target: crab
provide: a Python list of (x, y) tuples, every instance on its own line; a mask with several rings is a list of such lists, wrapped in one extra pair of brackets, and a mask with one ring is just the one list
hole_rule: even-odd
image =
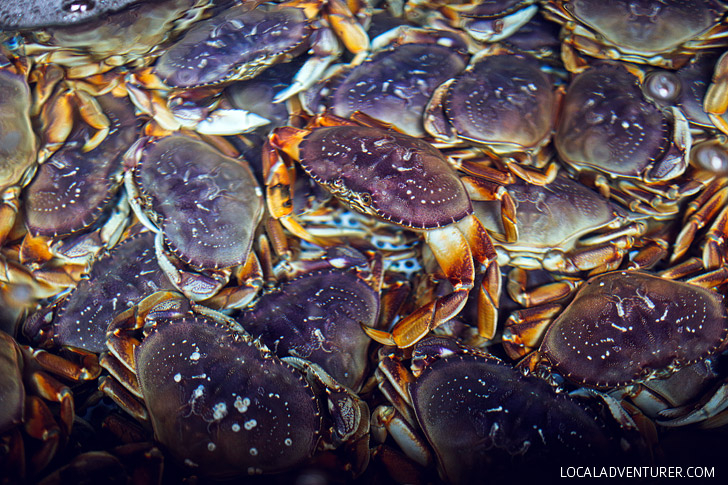
[(243, 306), (250, 301), (262, 284), (258, 260), (252, 248), (255, 231), (262, 217), (263, 209), (262, 192), (245, 160), (230, 158), (202, 140), (181, 134), (157, 138), (142, 138), (130, 148), (125, 157), (126, 164), (125, 185), (134, 212), (143, 224), (157, 234), (155, 245), (159, 263), (174, 285), (191, 299), (198, 301), (214, 297), (229, 280), (233, 273), (247, 284), (238, 288), (238, 305)]
[[(365, 378), (368, 365), (368, 348), (371, 341), (361, 327), (377, 327), (380, 312), (379, 281), (377, 275), (368, 274), (370, 281), (365, 279), (370, 270), (364, 267), (345, 268), (358, 260), (365, 260), (363, 255), (349, 248), (333, 247), (323, 257), (306, 261), (286, 262), (285, 267), (294, 264), (298, 267), (288, 281), (263, 294), (251, 307), (245, 309), (236, 319), (251, 335), (258, 338), (279, 357), (291, 356), (300, 358), (318, 365), (338, 382), (355, 391), (359, 390)], [(326, 268), (331, 263), (334, 267)]]
[(440, 143), (454, 145), (465, 143), (476, 145), (492, 156), (503, 160), (511, 172), (527, 180), (539, 180), (545, 183), (553, 179), (556, 166), (552, 165), (544, 175), (534, 170), (527, 169), (522, 165), (533, 165), (537, 168), (542, 168), (550, 158), (544, 149), (551, 138), (563, 89), (554, 85), (554, 80), (540, 69), (538, 60), (528, 55), (515, 54), (500, 46), (494, 46), (482, 50), (473, 57), (467, 69), (441, 84), (434, 92), (425, 111), (424, 129)]
[(58, 297), (49, 304), (26, 319), (23, 325), (23, 334), (33, 345), (45, 348), (74, 347), (97, 353), (105, 352), (106, 332), (110, 321), (129, 306), (137, 303), (150, 294), (159, 290), (171, 290), (175, 288), (159, 267), (155, 254), (154, 243), (155, 235), (150, 232), (130, 234), (114, 248), (96, 260), (89, 274), (71, 291)]
[(163, 45), (199, 20), (213, 4), (208, 0), (163, 0), (138, 2), (118, 11), (88, 19), (80, 23), (70, 25), (56, 24), (52, 20), (45, 24), (36, 24), (31, 27), (20, 27), (20, 40), (15, 48), (23, 55), (32, 57), (36, 63), (62, 65), (66, 70), (66, 75), (71, 78), (81, 78), (105, 72), (120, 66), (129, 65), (135, 67), (147, 65), (160, 54)]
[[(587, 271), (592, 274), (619, 267), (624, 257), (638, 239), (645, 234), (651, 224), (647, 216), (630, 212), (572, 179), (559, 174), (554, 181), (546, 185), (531, 184), (521, 181), (505, 186), (515, 206), (517, 238), (514, 242), (496, 240), (495, 245), (500, 266), (510, 265), (514, 268), (509, 274), (507, 288), (512, 299), (525, 306), (536, 305), (536, 294), (525, 293), (526, 271), (540, 269), (561, 274), (578, 274)], [(501, 213), (500, 201), (473, 201), (474, 214), (491, 234), (503, 231), (501, 219), (496, 216)], [(575, 279), (567, 278), (540, 288), (540, 298), (554, 298), (558, 292), (565, 297), (574, 287)], [(657, 259), (667, 256), (666, 251), (652, 258)]]
[(492, 336), (495, 328), (497, 302), (500, 289), (500, 273), (491, 241), (481, 224), (473, 217), (470, 198), (462, 182), (439, 151), (422, 140), (381, 128), (365, 127), (329, 114), (315, 117), (307, 130), (285, 127), (274, 130), (269, 140), (269, 148), (264, 154), (267, 158), (267, 200), (270, 212), (296, 235), (312, 242), (328, 244), (320, 238), (313, 238), (295, 219), (290, 209), (290, 176), (282, 154), (296, 160), (311, 177), (344, 203), (365, 214), (423, 234), (426, 242), (453, 288), (452, 292), (430, 301), (396, 324), (392, 333), (365, 327), (366, 332), (378, 342), (405, 347), (413, 345), (433, 328), (453, 317), (461, 310), (474, 283), (475, 268), (473, 259), (484, 265), (486, 277), (479, 293), (479, 300), (482, 309), (478, 326), (484, 336)]
[[(524, 375), (498, 358), (443, 337), (430, 336), (415, 345), (409, 371), (403, 358), (395, 354), (384, 357), (380, 362), (376, 374), (380, 390), (391, 403), (375, 409), (372, 418), (373, 435), (383, 442), (387, 430), (409, 457), (421, 465), (428, 466), (435, 460), (441, 479), (447, 483), (470, 483), (487, 475), (495, 479), (510, 476), (516, 471), (521, 479), (528, 470), (535, 471), (555, 458), (561, 460), (568, 457), (587, 464), (605, 456), (627, 462), (625, 452), (636, 453), (639, 441), (630, 442), (634, 447), (624, 451), (610, 428), (611, 424), (583, 402), (564, 393), (559, 394), (545, 381)], [(619, 413), (625, 428), (633, 425), (627, 417)]]
[[(674, 107), (664, 111), (644, 99), (640, 85), (642, 72), (620, 64), (603, 62), (574, 77), (565, 95), (562, 111), (554, 139), (554, 144), (561, 162), (572, 172), (599, 188), (604, 195), (613, 197), (634, 211), (665, 219), (673, 218), (679, 211), (680, 201), (696, 193), (706, 183), (706, 177), (688, 169), (692, 139), (687, 120), (680, 110)], [(707, 174), (707, 181), (715, 175)]]
[[(151, 115), (164, 130), (175, 130), (183, 126), (208, 134), (229, 134), (246, 132), (250, 114), (222, 106), (217, 109), (220, 88), (231, 81), (251, 79), (273, 64), (286, 61), (310, 48), (313, 54), (296, 75), (291, 85), (275, 97), (280, 102), (311, 86), (321, 76), (328, 65), (340, 55), (340, 47), (333, 31), (339, 33), (347, 48), (358, 55), (364, 55), (369, 45), (368, 37), (351, 13), (347, 5), (339, 0), (292, 1), (273, 5), (256, 2), (246, 2), (232, 6), (215, 16), (194, 26), (177, 42), (164, 52), (153, 67), (128, 76), (127, 88), (131, 97), (140, 110)], [(315, 18), (323, 10), (322, 18)]]
[(718, 58), (714, 53), (707, 52), (697, 55), (691, 58), (689, 62), (677, 70), (655, 69), (648, 71), (642, 84), (644, 94), (662, 107), (675, 106), (681, 110), (691, 124), (694, 133), (698, 130), (712, 131), (726, 124), (725, 120), (715, 125), (704, 108), (704, 101)]
[(517, 31), (533, 17), (539, 9), (535, 0), (522, 0), (459, 2), (453, 2), (446, 0), (416, 0), (407, 2), (405, 8), (406, 16), (418, 22), (433, 26), (440, 26), (444, 24), (449, 27), (461, 29), (466, 32), (474, 39), (480, 42), (497, 42), (503, 40)]
[(544, 3), (546, 17), (563, 25), (562, 35), (564, 44), (563, 60), (570, 71), (578, 70), (580, 62), (574, 50), (592, 57), (648, 64), (671, 69), (677, 69), (690, 59), (692, 55), (705, 49), (718, 48), (728, 45), (728, 30), (724, 21), (727, 8), (722, 2), (714, 0), (668, 1), (646, 0), (630, 3), (627, 8), (623, 2), (592, 0), (550, 0)]
[[(117, 318), (109, 329), (108, 345), (110, 352), (102, 360), (102, 364), (116, 380), (106, 379), (100, 387), (133, 415), (151, 421), (156, 440), (164, 446), (175, 459), (197, 473), (213, 478), (230, 478), (235, 476), (277, 473), (306, 464), (327, 439), (336, 445), (364, 437), (368, 434), (368, 407), (315, 365), (293, 359), (279, 359), (261, 343), (250, 336), (235, 322), (222, 314), (190, 302), (179, 294), (163, 292), (152, 295)], [(327, 409), (321, 401), (317, 389), (325, 389), (329, 396)], [(134, 335), (135, 329), (143, 329), (145, 335), (140, 342)], [(324, 417), (331, 427), (325, 430)]]
[(87, 152), (81, 150), (93, 128), (83, 124), (77, 124), (71, 136), (64, 146), (39, 167), (34, 178), (23, 190), (21, 218), (28, 231), (20, 248), (20, 262), (29, 267), (37, 278), (62, 287), (75, 286), (99, 253), (105, 248), (115, 246), (127, 222), (130, 210), (125, 196), (119, 192), (123, 181), (122, 155), (136, 139), (139, 127), (131, 105), (124, 99), (107, 95), (97, 99), (107, 115), (112, 121), (109, 134), (99, 146)]
[[(648, 400), (651, 387), (673, 393), (672, 402), (686, 403), (681, 391), (688, 388), (684, 384), (673, 390), (659, 382), (690, 366), (716, 356), (725, 348), (728, 335), (728, 316), (722, 295), (711, 289), (725, 283), (725, 272), (713, 272), (697, 276), (685, 282), (674, 281), (665, 276), (639, 270), (610, 272), (595, 276), (583, 284), (572, 301), (552, 323), (545, 321), (538, 325), (515, 325), (504, 331), (504, 342), (508, 342), (509, 354), (517, 355), (538, 344), (538, 350), (529, 354), (519, 365), (545, 378), (558, 381), (553, 375), (561, 376), (574, 385), (607, 391), (621, 397), (644, 393), (641, 400)], [(722, 410), (728, 403), (723, 396), (717, 395), (702, 402), (708, 407), (713, 400), (727, 403), (703, 414), (704, 419)], [(725, 393), (725, 385), (716, 392)]]
[(34, 174), (38, 145), (31, 123), (30, 113), (31, 95), (27, 80), (27, 65), (19, 60), (14, 64), (0, 52), (0, 92), (5, 93), (0, 100), (0, 193), (2, 200), (0, 207), (0, 245), (4, 242), (13, 225), (19, 206), (19, 198), (22, 187), (28, 183)]
[(455, 33), (402, 26), (382, 34), (373, 40), (374, 52), (360, 64), (353, 66), (347, 64), (340, 66), (315, 89), (311, 89), (302, 95), (303, 107), (311, 114), (323, 112), (328, 109), (337, 116), (349, 117), (357, 111), (392, 125), (398, 130), (409, 135), (419, 137), (424, 136), (423, 117), (425, 107), (436, 87), (466, 67), (469, 57), (467, 43)]
[[(3, 472), (3, 479), (20, 482), (36, 476), (46, 468), (64, 445), (69, 437), (75, 416), (73, 397), (70, 388), (57, 379), (69, 381), (95, 380), (99, 375), (101, 370), (94, 355), (75, 352), (77, 359), (71, 360), (42, 351), (19, 345), (10, 335), (0, 331), (0, 388), (3, 392), (0, 396), (0, 442), (4, 451), (0, 456), (0, 468)], [(53, 412), (46, 401), (58, 404)]]

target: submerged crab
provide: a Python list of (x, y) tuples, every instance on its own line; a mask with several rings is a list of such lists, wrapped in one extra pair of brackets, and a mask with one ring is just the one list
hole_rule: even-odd
[(180, 134), (165, 137), (141, 139), (127, 152), (126, 161), (129, 167), (125, 175), (125, 184), (134, 213), (148, 228), (157, 234), (156, 249), (160, 265), (175, 286), (193, 300), (203, 300), (214, 296), (228, 281), (235, 269), (240, 279), (249, 283), (246, 287), (239, 288), (242, 305), (255, 295), (261, 284), (257, 259), (252, 249), (254, 233), (262, 217), (263, 207), (262, 192), (245, 160), (230, 158), (204, 141)]
[[(642, 0), (625, 3), (617, 0), (550, 0), (545, 3), (546, 17), (564, 25), (563, 37), (566, 48), (572, 47), (580, 52), (593, 57), (651, 64), (674, 69), (680, 67), (697, 51), (728, 45), (728, 30), (723, 19), (728, 9), (722, 2), (715, 0), (692, 0), (688, 1), (668, 0)], [(578, 60), (567, 50), (564, 56), (566, 67), (570, 70), (577, 68)]]
[(501, 47), (493, 47), (481, 51), (473, 57), (469, 66), (461, 73), (445, 82), (436, 89), (426, 109), (424, 125), (426, 131), (438, 141), (448, 144), (463, 142), (476, 145), (496, 157), (517, 162), (507, 164), (511, 171), (526, 179), (547, 181), (555, 177), (555, 170), (544, 176), (521, 167), (521, 164), (542, 167), (548, 157), (543, 156), (543, 149), (551, 138), (563, 89), (555, 87), (552, 77), (540, 69), (539, 61), (531, 56), (513, 53)]
[(4, 241), (11, 229), (19, 208), (19, 197), (21, 188), (29, 182), (34, 173), (38, 145), (31, 123), (30, 113), (31, 107), (31, 95), (26, 76), (26, 67), (21, 62), (16, 66), (0, 52), (0, 91), (3, 95), (0, 99), (0, 195), (2, 199), (0, 206), (0, 244)]
[[(144, 420), (148, 415), (154, 429), (156, 439), (166, 447), (178, 461), (192, 468), (194, 472), (217, 478), (280, 472), (306, 463), (316, 451), (322, 436), (340, 443), (365, 436), (368, 431), (368, 407), (333, 381), (326, 373), (311, 364), (294, 360), (289, 361), (303, 370), (307, 378), (295, 367), (279, 359), (232, 320), (219, 313), (194, 305), (178, 295), (163, 293), (153, 295), (115, 320), (109, 331), (109, 357), (102, 360), (103, 364), (124, 387), (107, 379), (101, 387), (133, 414)], [(327, 412), (320, 402), (317, 391), (320, 386), (330, 392)], [(328, 437), (323, 427), (323, 416), (334, 420)], [(145, 335), (141, 343), (133, 337), (133, 331), (143, 327)]]
[(64, 346), (79, 348), (98, 353), (105, 351), (106, 331), (111, 320), (129, 306), (137, 303), (152, 292), (174, 288), (158, 265), (154, 248), (154, 233), (147, 232), (130, 236), (94, 263), (89, 274), (72, 290), (25, 320), (22, 333), (35, 345), (46, 348)]
[(376, 119), (393, 125), (396, 129), (412, 136), (424, 136), (423, 119), (425, 108), (436, 87), (466, 67), (469, 58), (465, 41), (453, 33), (427, 29), (416, 29), (408, 26), (394, 29), (377, 37), (374, 45), (376, 49), (365, 61), (356, 66), (342, 65), (317, 89), (310, 90), (303, 96), (304, 108), (311, 113), (323, 112), (328, 107), (336, 116), (349, 117), (357, 111)]
[(46, 25), (34, 25), (31, 30), (21, 29), (20, 34), (23, 39), (17, 47), (20, 52), (35, 59), (36, 63), (50, 63), (67, 67), (67, 75), (73, 78), (80, 78), (110, 70), (115, 67), (130, 64), (136, 67), (149, 64), (159, 53), (166, 41), (187, 28), (202, 17), (211, 4), (209, 0), (157, 0), (138, 2), (119, 11), (96, 17), (74, 25), (59, 25), (51, 22)]
[[(341, 200), (359, 211), (422, 234), (453, 288), (452, 292), (427, 303), (397, 324), (391, 334), (366, 327), (367, 333), (380, 342), (405, 347), (411, 346), (433, 328), (453, 317), (461, 310), (474, 283), (475, 269), (472, 258), (485, 265), (486, 278), (480, 292), (481, 309), (479, 327), (484, 335), (493, 336), (495, 325), (497, 296), (500, 290), (500, 275), (491, 241), (481, 224), (473, 217), (470, 199), (463, 183), (438, 151), (426, 142), (392, 131), (358, 125), (331, 115), (324, 115), (315, 119), (308, 131), (287, 127), (276, 129), (270, 139), (271, 145), (300, 163), (307, 173)], [(268, 203), (272, 215), (279, 218), (296, 235), (311, 240), (311, 236), (293, 219), (288, 201), (290, 192), (288, 169), (277, 151), (272, 148), (269, 154)]]
[[(545, 185), (531, 184), (521, 181), (505, 186), (515, 206), (517, 238), (514, 242), (497, 241), (495, 245), (500, 266), (509, 265), (525, 269), (545, 269), (549, 271), (574, 273), (620, 263), (623, 255), (629, 250), (633, 238), (645, 232), (644, 216), (631, 213), (572, 179), (559, 175), (553, 182)], [(501, 201), (479, 201), (473, 203), (475, 215), (490, 233), (503, 233), (501, 219), (497, 216), (500, 212)]]
[(410, 372), (399, 357), (389, 355), (381, 361), (376, 373), (380, 388), (394, 407), (382, 406), (373, 411), (373, 430), (386, 428), (409, 456), (424, 466), (432, 461), (430, 447), (434, 453), (441, 478), (448, 483), (471, 483), (487, 475), (494, 478), (511, 476), (517, 467), (520, 478), (529, 469), (533, 471), (557, 458), (562, 460), (568, 457), (589, 463), (607, 457), (624, 460), (618, 441), (611, 436), (605, 421), (582, 403), (564, 394), (558, 394), (543, 380), (526, 376), (494, 357), (461, 345), (454, 340), (431, 336), (419, 342), (413, 352)]
[(236, 318), (251, 335), (258, 337), (279, 357), (294, 356), (319, 365), (338, 382), (354, 390), (358, 390), (365, 378), (368, 361), (368, 346), (371, 341), (361, 327), (376, 327), (379, 315), (379, 294), (361, 278), (351, 271), (328, 270), (308, 273), (298, 276), (259, 298), (252, 307)]

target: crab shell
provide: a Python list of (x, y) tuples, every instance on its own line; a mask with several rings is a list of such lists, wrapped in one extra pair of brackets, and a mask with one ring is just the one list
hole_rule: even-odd
[(725, 26), (720, 23), (728, 8), (720, 2), (713, 0), (693, 0), (689, 1), (671, 0), (666, 1), (646, 0), (629, 2), (628, 8), (621, 0), (549, 0), (545, 5), (548, 17), (566, 26), (566, 43), (574, 44), (576, 48), (592, 56), (658, 65), (662, 67), (676, 68), (686, 61), (690, 53), (702, 48), (725, 45)]
[(23, 34), (28, 40), (19, 46), (24, 55), (33, 56), (40, 61), (63, 65), (69, 69), (70, 76), (76, 78), (110, 70), (114, 67), (130, 63), (136, 66), (145, 65), (151, 62), (163, 44), (176, 33), (187, 28), (198, 19), (211, 4), (209, 0), (157, 0), (153, 1), (137, 1), (132, 5), (107, 14), (88, 19), (84, 22), (64, 25), (50, 21)]
[(302, 9), (296, 8), (284, 8), (268, 10), (256, 8), (252, 9), (250, 4), (241, 4), (230, 8), (220, 15), (196, 25), (179, 41), (166, 51), (159, 59), (154, 70), (167, 85), (177, 88), (189, 88), (217, 84), (234, 79), (242, 80), (251, 78), (304, 43), (310, 34), (310, 28)]
[(553, 82), (539, 67), (535, 59), (529, 56), (512, 54), (486, 55), (475, 61), (466, 70), (439, 88), (427, 107), (428, 113), (424, 129), (437, 138), (449, 142), (456, 142), (458, 138), (485, 145), (496, 154), (537, 149), (547, 141), (551, 134), (558, 102)]
[(300, 163), (306, 172), (316, 181), (359, 210), (396, 224), (417, 230), (427, 230), (452, 224), (472, 213), (470, 200), (461, 181), (439, 152), (428, 143), (399, 133), (374, 128), (354, 126), (336, 126), (313, 129), (299, 144)]
[(37, 145), (36, 137), (31, 126), (30, 111), (32, 106), (30, 89), (24, 75), (16, 73), (10, 68), (5, 66), (1, 55), (0, 58), (0, 111), (0, 192), (9, 187), (20, 183), (24, 175), (36, 161)]
[(210, 316), (198, 313), (167, 318), (162, 310), (148, 319), (152, 329), (135, 351), (136, 372), (157, 439), (180, 461), (211, 477), (224, 478), (238, 475), (280, 472), (303, 464), (312, 456), (318, 443), (321, 418), (318, 402), (312, 389), (302, 375), (244, 334)]
[(181, 134), (175, 134), (170, 136), (146, 141), (131, 149), (135, 168), (126, 174), (126, 187), (131, 196), (132, 206), (140, 219), (150, 221), (153, 230), (162, 232), (167, 245), (181, 260), (198, 268), (227, 268), (244, 264), (249, 256), (253, 240), (253, 234), (262, 216), (263, 209), (262, 192), (246, 162), (225, 156), (207, 143)]
[(69, 235), (86, 228), (99, 219), (117, 193), (123, 179), (121, 157), (136, 139), (138, 124), (131, 105), (118, 98), (108, 95), (98, 98), (99, 103), (112, 121), (112, 129), (100, 145), (88, 152), (84, 152), (81, 148), (94, 130), (83, 124), (77, 125), (64, 146), (57, 151), (39, 167), (34, 178), (23, 192), (23, 205), (24, 219), (29, 232), (34, 236), (52, 237)]
[[(631, 221), (629, 212), (593, 191), (571, 179), (563, 176), (559, 176), (548, 185), (537, 185), (519, 181), (505, 187), (516, 205), (518, 240), (512, 243), (500, 241), (495, 243), (499, 256), (498, 262), (502, 265), (510, 264), (521, 268), (534, 269), (545, 267), (552, 271), (564, 270), (550, 265), (559, 261), (560, 257), (579, 246), (581, 238), (597, 231), (620, 227)], [(491, 233), (500, 233), (504, 231), (500, 216), (500, 201), (478, 201), (473, 203), (475, 215)]]
[(282, 285), (273, 292), (263, 295), (252, 308), (246, 311), (237, 319), (251, 335), (260, 336), (261, 340), (280, 357), (291, 355), (318, 364), (337, 381), (352, 389), (357, 389), (364, 378), (368, 360), (368, 346), (371, 341), (362, 330), (362, 325), (373, 327), (379, 315), (379, 295), (354, 273), (333, 270), (305, 274)]
[(575, 76), (568, 89), (563, 104), (561, 120), (554, 139), (555, 145), (560, 157), (565, 163), (578, 169), (596, 170), (613, 177), (621, 177), (642, 180), (648, 183), (670, 180), (682, 174), (687, 166), (686, 157), (670, 153), (670, 146), (673, 129), (669, 120), (661, 110), (644, 99), (637, 78), (620, 65), (613, 63), (602, 63)]
[[(361, 64), (335, 76), (319, 91), (313, 90), (307, 91), (304, 106), (319, 113), (327, 105), (335, 115), (347, 118), (358, 111), (392, 125), (406, 134), (419, 137), (425, 134), (422, 120), (425, 107), (436, 87), (466, 67), (468, 58), (467, 49), (462, 39), (448, 32), (401, 27), (381, 36), (386, 39), (397, 32), (401, 34), (390, 40), (385, 49), (374, 53)], [(325, 99), (319, 99), (329, 90), (334, 91)]]
[(616, 387), (655, 376), (663, 377), (680, 368), (705, 359), (715, 353), (723, 345), (728, 333), (728, 315), (723, 297), (714, 291), (685, 283), (669, 280), (641, 271), (622, 271), (599, 275), (586, 282), (572, 302), (549, 327), (540, 350), (559, 373), (578, 384), (601, 388)]
[(135, 304), (154, 291), (174, 288), (157, 263), (154, 247), (154, 233), (146, 232), (125, 239), (111, 251), (96, 261), (87, 277), (68, 295), (48, 308), (39, 311), (26, 320), (23, 327), (23, 334), (36, 345), (47, 346), (69, 346), (99, 353), (106, 350), (106, 334), (108, 326), (115, 316), (124, 311), (127, 307)]

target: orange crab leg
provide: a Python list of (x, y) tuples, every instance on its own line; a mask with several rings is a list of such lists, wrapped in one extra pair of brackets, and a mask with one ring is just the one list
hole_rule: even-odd
[(514, 242), (518, 239), (516, 205), (512, 198), (504, 186), (492, 183), (476, 177), (465, 176), (460, 178), (469, 194), (471, 200), (492, 201), (497, 200), (501, 202), (501, 220), (505, 233), (505, 241), (510, 243)]
[(441, 268), (454, 288), (453, 292), (428, 303), (397, 323), (390, 334), (379, 330), (364, 327), (364, 331), (373, 339), (385, 345), (395, 345), (401, 348), (410, 347), (420, 340), (432, 329), (452, 318), (462, 309), (466, 302), (468, 293), (474, 284), (474, 275), (475, 271), (471, 249), (464, 234), (457, 227), (447, 226), (425, 232), (425, 237), (427, 244), (432, 250)]
[(309, 132), (291, 127), (285, 127), (281, 130), (276, 130), (263, 147), (263, 166), (266, 189), (266, 201), (270, 215), (280, 221), (282, 225), (297, 237), (317, 245), (325, 247), (339, 243), (337, 239), (325, 239), (317, 237), (310, 233), (302, 226), (293, 213), (292, 190), (295, 172), (291, 170), (274, 147), (278, 148), (296, 160), (298, 153), (298, 142)]

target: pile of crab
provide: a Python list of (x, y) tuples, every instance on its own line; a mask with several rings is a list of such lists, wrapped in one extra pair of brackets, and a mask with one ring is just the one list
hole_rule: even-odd
[(27, 14), (11, 0), (0, 14), (0, 484), (88, 482), (99, 477), (129, 483), (240, 480), (427, 483), (540, 478), (565, 466), (716, 465), (728, 428), (728, 55), (728, 6), (719, 1), (510, 0), (506, 1), (376, 0), (182, 0), (111, 2), (35, 2)]

